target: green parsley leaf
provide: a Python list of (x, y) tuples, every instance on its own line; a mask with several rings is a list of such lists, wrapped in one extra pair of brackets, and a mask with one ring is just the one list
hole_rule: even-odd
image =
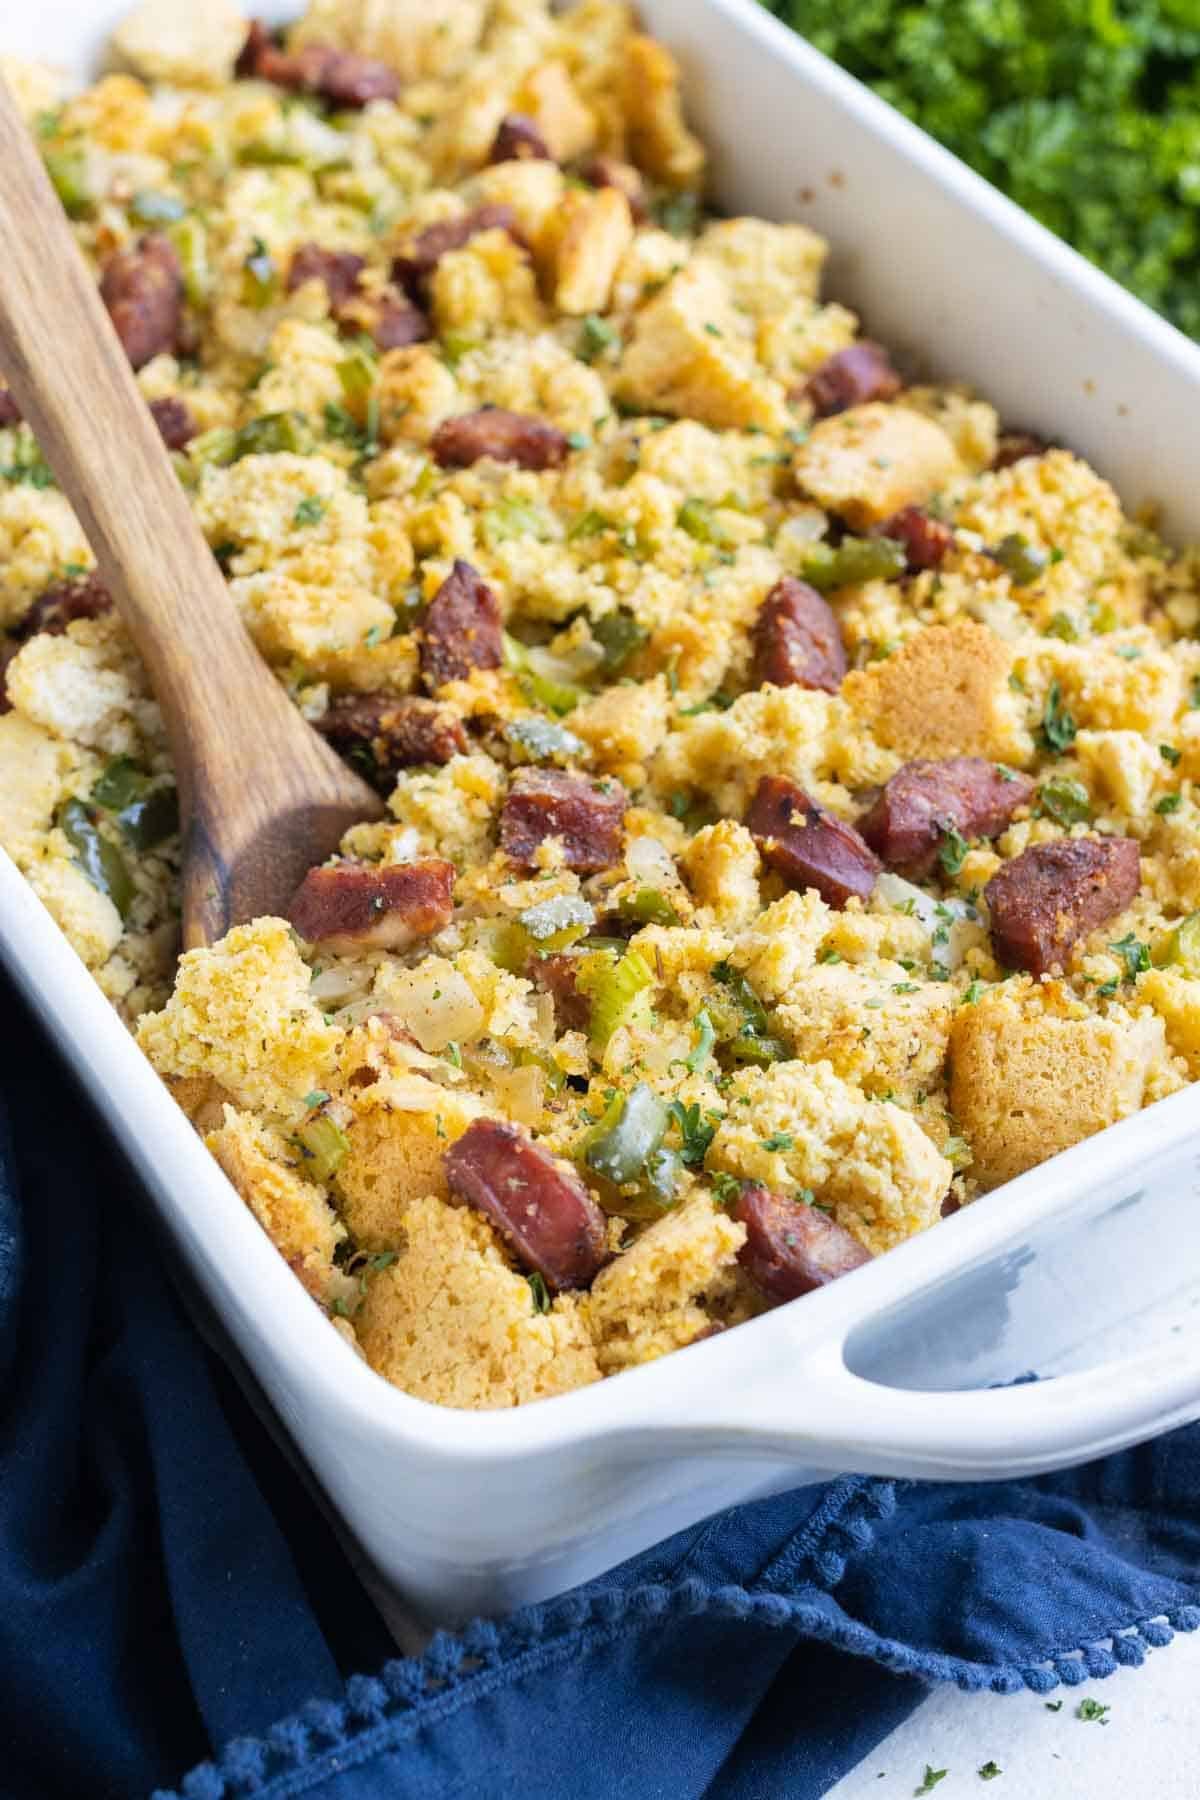
[(777, 1132), (761, 1141), (762, 1148), (769, 1153), (785, 1152), (793, 1148), (794, 1142), (792, 1135), (786, 1132)]
[(1076, 1717), (1085, 1722), (1098, 1722), (1105, 1725), (1108, 1721), (1107, 1716), (1111, 1710), (1111, 1706), (1107, 1704), (1102, 1704), (1089, 1697), (1085, 1697), (1076, 1708)]
[(983, 982), (978, 979), (973, 979), (962, 995), (961, 1005), (972, 1005), (977, 1003), (983, 991)]
[(994, 1760), (990, 1760), (978, 1768), (977, 1772), (980, 1779), (990, 1781), (1002, 1775), (1003, 1771)]
[(1137, 939), (1131, 931), (1122, 939), (1109, 944), (1109, 948), (1123, 960), (1126, 970), (1126, 980), (1131, 982), (1136, 980), (1137, 976), (1151, 968), (1151, 958), (1149, 945)]
[(1091, 818), (1091, 797), (1086, 787), (1079, 781), (1065, 777), (1056, 777), (1045, 782), (1039, 791), (1038, 799), (1040, 811), (1064, 826), (1087, 821)]
[(585, 362), (592, 363), (619, 342), (619, 334), (612, 325), (598, 314), (593, 313), (585, 316), (581, 323), (576, 353)]
[(1154, 810), (1158, 814), (1164, 816), (1170, 815), (1179, 811), (1183, 803), (1182, 795), (1177, 792), (1165, 794), (1156, 802)]
[(680, 1157), (687, 1167), (696, 1167), (701, 1165), (715, 1135), (716, 1123), (703, 1119), (699, 1101), (688, 1104), (676, 1099), (668, 1107), (668, 1113), (679, 1129), (681, 1140)]
[(969, 850), (969, 843), (959, 832), (952, 822), (948, 821), (942, 824), (943, 836), (938, 852), (938, 859), (945, 873), (952, 878), (960, 873)]
[(1053, 1712), (1057, 1712), (1061, 1711), (1064, 1703), (1061, 1698), (1053, 1702), (1044, 1702), (1045, 1709)]
[(931, 1765), (926, 1764), (922, 1784), (914, 1790), (914, 1796), (921, 1796), (932, 1792), (940, 1782), (944, 1780), (948, 1773), (947, 1769), (934, 1769)]
[(1177, 767), (1182, 757), (1182, 751), (1175, 747), (1164, 743), (1159, 745), (1159, 753), (1163, 760), (1167, 762), (1170, 767)]
[(531, 1294), (532, 1310), (535, 1315), (550, 1313), (552, 1301), (544, 1277), (539, 1271), (535, 1271), (526, 1277)]
[(741, 1179), (723, 1171), (714, 1171), (709, 1177), (717, 1204), (731, 1212), (740, 1197), (744, 1183)]
[(1064, 753), (1074, 742), (1077, 732), (1076, 722), (1071, 714), (1063, 705), (1060, 683), (1056, 680), (1049, 685), (1043, 712), (1040, 735), (1043, 747), (1056, 754)]
[(317, 495), (310, 495), (301, 500), (297, 505), (293, 517), (293, 524), (299, 527), (314, 525), (320, 522), (326, 510), (326, 501)]

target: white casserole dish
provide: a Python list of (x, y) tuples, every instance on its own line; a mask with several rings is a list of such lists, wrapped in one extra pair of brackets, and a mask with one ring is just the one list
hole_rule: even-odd
[[(177, 1248), (341, 1516), (389, 1583), (440, 1622), (543, 1598), (591, 1575), (721, 1506), (843, 1470), (940, 1478), (998, 1477), (1085, 1460), (1200, 1415), (1200, 1089), (1183, 1092), (1058, 1158), (831, 1288), (734, 1331), (602, 1384), (505, 1414), (460, 1414), (420, 1402), (384, 1384), (327, 1326), (206, 1151), (12, 864), (0, 855), (0, 948), (144, 1174)], [(829, 290), (861, 309), (871, 330), (942, 374), (974, 381), (1011, 421), (1069, 442), (1115, 481), (1129, 503), (1154, 494), (1174, 532), (1200, 534), (1188, 425), (1200, 402), (1200, 351), (1107, 281), (747, 0), (642, 0), (644, 20), (682, 56), (695, 120), (714, 150), (720, 202), (727, 208), (812, 222), (835, 246)], [(124, 0), (49, 0), (0, 24), (0, 50), (37, 55), (85, 74)], [(979, 1391), (1033, 1367), (1055, 1378), (1001, 1392)]]

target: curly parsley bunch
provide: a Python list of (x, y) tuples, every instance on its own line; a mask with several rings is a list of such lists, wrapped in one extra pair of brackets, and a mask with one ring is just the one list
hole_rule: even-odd
[(1200, 0), (927, 0), (922, 4), (867, 0), (764, 0), (770, 9), (937, 138), (1081, 252), (1193, 336), (1200, 337)]

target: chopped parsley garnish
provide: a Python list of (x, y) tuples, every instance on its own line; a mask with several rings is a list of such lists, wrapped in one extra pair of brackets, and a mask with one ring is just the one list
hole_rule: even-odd
[(310, 495), (301, 500), (296, 507), (293, 517), (293, 523), (297, 526), (309, 526), (317, 524), (323, 518), (326, 508), (326, 502), (318, 496)]
[(1064, 753), (1074, 743), (1077, 732), (1076, 722), (1070, 712), (1063, 705), (1060, 683), (1056, 680), (1051, 682), (1046, 696), (1041, 725), (1041, 740), (1045, 748), (1057, 754)]
[(716, 1125), (712, 1115), (708, 1121), (703, 1118), (699, 1101), (688, 1104), (677, 1099), (671, 1102), (668, 1108), (669, 1115), (678, 1127), (681, 1139), (680, 1156), (686, 1167), (696, 1167), (701, 1165), (715, 1135)]
[(762, 1140), (762, 1148), (769, 1153), (785, 1152), (793, 1148), (794, 1142), (792, 1135), (786, 1132), (777, 1132)]
[(1088, 821), (1091, 816), (1091, 797), (1086, 787), (1079, 781), (1065, 777), (1056, 777), (1044, 783), (1039, 791), (1038, 800), (1040, 811), (1064, 826)]
[(983, 982), (978, 979), (973, 979), (962, 995), (961, 1005), (972, 1005), (977, 1003), (983, 991)]
[(946, 1778), (948, 1772), (947, 1768), (935, 1769), (930, 1765), (926, 1763), (924, 1777), (920, 1786), (914, 1790), (914, 1796), (921, 1796), (932, 1792), (940, 1782)]
[(577, 356), (590, 364), (619, 341), (618, 333), (610, 323), (599, 315), (594, 313), (586, 315), (582, 321), (577, 346)]
[(952, 878), (960, 873), (969, 850), (969, 843), (959, 832), (952, 822), (947, 821), (942, 825), (943, 835), (938, 852), (938, 859), (945, 873)]
[(817, 954), (816, 961), (820, 964), (832, 965), (840, 963), (843, 959), (842, 954), (834, 948), (822, 948)]
[(1162, 796), (1155, 804), (1155, 812), (1160, 815), (1165, 816), (1178, 812), (1182, 805), (1182, 794), (1174, 792)]
[(1139, 974), (1148, 971), (1151, 967), (1151, 958), (1149, 945), (1140, 940), (1131, 932), (1120, 940), (1110, 943), (1109, 948), (1122, 959), (1125, 965), (1127, 981), (1134, 982)]
[(1079, 1704), (1076, 1710), (1076, 1717), (1084, 1722), (1098, 1722), (1105, 1725), (1108, 1721), (1107, 1716), (1111, 1710), (1111, 1705), (1099, 1703), (1090, 1697), (1085, 1697)]
[(1182, 751), (1175, 747), (1164, 743), (1159, 745), (1159, 753), (1163, 760), (1173, 767), (1177, 767), (1182, 757)]
[(741, 1179), (723, 1171), (715, 1171), (709, 1176), (717, 1203), (727, 1210), (732, 1210), (740, 1197), (744, 1183)]
[(304, 1098), (304, 1105), (311, 1110), (324, 1105), (330, 1098), (329, 1092), (322, 1089), (313, 1089)]
[(993, 1759), (980, 1766), (977, 1772), (980, 1779), (990, 1781), (1002, 1775), (1003, 1771)]
[(535, 1315), (546, 1314), (551, 1310), (551, 1298), (543, 1275), (537, 1270), (526, 1277), (531, 1294), (532, 1310)]

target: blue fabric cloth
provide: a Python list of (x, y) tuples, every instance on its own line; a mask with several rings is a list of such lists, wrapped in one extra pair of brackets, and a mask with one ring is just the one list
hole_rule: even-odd
[(397, 1659), (379, 1618), (302, 1483), (189, 1322), (167, 1276), (147, 1204), (87, 1104), (11, 989), (0, 980), (5, 1025), (0, 1060), (0, 1789), (6, 1800), (103, 1800), (158, 1793), (193, 1800), (312, 1796), (320, 1800), (442, 1800), (547, 1793), (559, 1800), (809, 1799), (825, 1792), (941, 1680), (1007, 1692), (1097, 1679), (1200, 1622), (1200, 1430), (1183, 1431), (1111, 1461), (1040, 1480), (989, 1487), (906, 1485), (852, 1478), (756, 1503), (707, 1521), (560, 1601), (435, 1641), (421, 1660)]

